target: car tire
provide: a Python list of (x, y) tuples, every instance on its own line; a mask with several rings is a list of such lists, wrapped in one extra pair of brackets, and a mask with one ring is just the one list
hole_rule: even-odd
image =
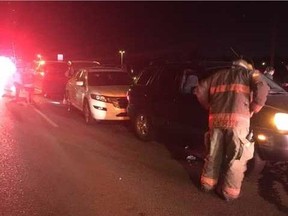
[(85, 123), (88, 125), (91, 125), (94, 121), (93, 117), (92, 116), (88, 101), (86, 100), (84, 103), (83, 111)]
[(247, 166), (246, 176), (250, 179), (253, 179), (258, 178), (267, 163), (267, 161), (263, 160), (260, 155), (257, 149), (255, 147), (254, 156), (251, 160), (248, 161)]
[(140, 112), (136, 114), (136, 115), (133, 119), (133, 128), (136, 135), (140, 140), (145, 141), (150, 141), (153, 139), (154, 135), (154, 133), (151, 118), (144, 112)]

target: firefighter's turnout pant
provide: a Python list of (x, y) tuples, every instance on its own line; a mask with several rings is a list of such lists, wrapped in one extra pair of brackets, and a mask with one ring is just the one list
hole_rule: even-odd
[(217, 186), (218, 182), (223, 194), (226, 196), (234, 198), (238, 198), (240, 193), (241, 187), (245, 172), (247, 168), (247, 161), (253, 157), (254, 149), (254, 143), (249, 142), (246, 138), (249, 131), (249, 128), (233, 128), (225, 129), (217, 128), (213, 128), (209, 130), (210, 134), (210, 141), (208, 145), (207, 154), (203, 170), (201, 177), (201, 184), (205, 187), (213, 189)]

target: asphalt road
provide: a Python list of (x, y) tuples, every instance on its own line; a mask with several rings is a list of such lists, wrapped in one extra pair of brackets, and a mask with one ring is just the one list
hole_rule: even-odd
[(245, 179), (242, 190), (242, 195), (239, 200), (228, 203), (222, 200), (215, 194), (205, 194), (198, 189), (199, 175), (203, 164), (201, 160), (190, 163), (184, 160), (174, 158), (175, 154), (180, 152), (185, 143), (178, 138), (170, 139), (170, 143), (154, 142), (142, 142), (136, 139), (129, 129), (128, 123), (112, 122), (97, 123), (91, 126), (85, 125), (82, 115), (77, 111), (67, 112), (63, 105), (53, 103), (49, 100), (36, 95), (35, 104), (29, 105), (24, 101), (16, 103), (12, 98), (6, 97), (0, 98), (0, 216), (111, 216), (150, 216), (231, 215), (239, 216), (250, 215), (280, 216), (288, 214), (288, 164), (269, 164), (257, 180)]

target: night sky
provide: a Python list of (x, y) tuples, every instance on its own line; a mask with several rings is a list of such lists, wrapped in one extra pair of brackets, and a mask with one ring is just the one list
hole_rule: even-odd
[(64, 2), (44, 2), (40, 1), (30, 2), (10, 2), (0, 2), (0, 52), (5, 53), (13, 46), (17, 55), (29, 58), (39, 53), (52, 59), (58, 53), (63, 53), (65, 58), (78, 59), (90, 58), (103, 59), (112, 59), (119, 56), (118, 50), (126, 50), (126, 57), (139, 56), (156, 56), (166, 52), (180, 52), (196, 52), (206, 56), (222, 56), (231, 54), (230, 46), (244, 55), (252, 57), (269, 56), (274, 46), (276, 55), (288, 57), (288, 2), (168, 2), (95, 2), (91, 1), (85, 2), (68, 1)]

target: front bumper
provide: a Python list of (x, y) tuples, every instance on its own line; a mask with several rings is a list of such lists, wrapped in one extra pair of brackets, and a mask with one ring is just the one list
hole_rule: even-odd
[(288, 161), (288, 133), (280, 133), (272, 130), (264, 129), (255, 129), (254, 132), (254, 138), (256, 142), (257, 148), (261, 157), (263, 160), (274, 161)]
[(111, 103), (104, 102), (91, 99), (90, 108), (93, 118), (97, 120), (127, 120), (129, 119), (126, 108), (122, 108), (118, 107)]

